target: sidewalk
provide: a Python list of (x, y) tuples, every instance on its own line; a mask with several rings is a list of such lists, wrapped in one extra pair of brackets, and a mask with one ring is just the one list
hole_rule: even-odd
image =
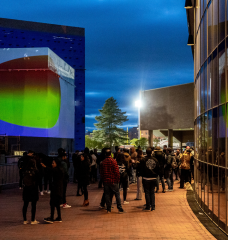
[[(136, 185), (130, 185), (127, 198), (130, 203), (122, 206), (127, 213), (119, 214), (115, 205), (111, 214), (107, 214), (105, 210), (98, 209), (103, 190), (97, 188), (97, 184), (93, 184), (88, 187), (90, 204), (87, 208), (81, 207), (83, 201), (83, 197), (76, 197), (76, 184), (69, 184), (67, 192), (67, 203), (73, 207), (66, 209), (62, 209), (62, 223), (47, 224), (42, 221), (43, 217), (48, 217), (50, 213), (49, 202), (49, 195), (40, 196), (40, 199), (37, 204), (37, 210), (36, 219), (42, 224), (34, 225), (23, 225), (22, 214), (22, 190), (17, 189), (9, 190), (4, 190), (0, 195), (0, 238), (4, 240), (19, 239), (47, 239), (61, 240), (70, 239), (84, 240), (135, 239), (149, 239), (208, 239), (206, 240), (215, 239), (205, 228), (199, 221), (192, 211), (188, 204), (186, 197), (186, 190), (180, 189), (178, 182), (174, 182), (174, 192), (156, 193), (156, 210), (152, 212), (143, 212), (142, 209), (145, 203), (144, 196), (142, 201), (134, 201), (136, 194)], [(27, 214), (30, 221), (30, 205)]]

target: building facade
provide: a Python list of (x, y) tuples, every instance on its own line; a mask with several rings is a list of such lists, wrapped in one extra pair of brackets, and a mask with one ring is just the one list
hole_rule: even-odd
[[(189, 40), (188, 44), (192, 46), (192, 50), (194, 58), (194, 64), (195, 104), (194, 111), (195, 141), (195, 159), (194, 164), (195, 170), (194, 172), (195, 188), (194, 188), (196, 199), (206, 214), (223, 230), (228, 233), (227, 205), (228, 197), (227, 181), (228, 177), (227, 152), (227, 139), (228, 133), (227, 129), (228, 119), (228, 77), (227, 72), (228, 40), (227, 36), (228, 30), (228, 0), (200, 0), (198, 1), (192, 1), (192, 6), (187, 6), (187, 16), (189, 32)], [(193, 42), (190, 41), (192, 37)]]
[[(84, 149), (85, 145), (85, 67), (85, 29), (82, 28), (41, 23), (16, 20), (0, 18), (0, 47), (3, 52), (10, 51), (14, 52), (18, 49), (25, 50), (24, 58), (28, 57), (26, 49), (34, 49), (34, 51), (39, 51), (38, 48), (47, 48), (59, 57), (63, 63), (60, 68), (64, 70), (68, 64), (73, 69), (74, 73), (74, 77), (72, 85), (74, 88), (72, 97), (69, 101), (74, 107), (70, 114), (74, 114), (74, 127), (70, 130), (74, 133), (71, 133), (69, 138), (52, 137), (44, 136), (38, 136), (33, 137), (29, 135), (21, 135), (20, 140), (21, 147), (23, 146), (29, 149), (33, 149), (40, 152), (43, 148), (45, 153), (49, 153), (54, 150), (56, 146), (63, 147), (69, 151), (73, 151), (73, 149)], [(65, 104), (61, 109), (68, 109), (68, 104)], [(64, 98), (69, 98), (69, 94), (63, 94)], [(66, 120), (65, 127), (70, 127)], [(5, 132), (1, 132), (0, 134), (5, 134)], [(35, 145), (36, 149), (33, 148)], [(64, 126), (62, 130), (64, 131)]]

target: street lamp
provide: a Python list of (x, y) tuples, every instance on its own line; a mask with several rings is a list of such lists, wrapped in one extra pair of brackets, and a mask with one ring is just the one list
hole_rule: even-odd
[(139, 108), (138, 109), (138, 139), (140, 139), (140, 134), (141, 136), (140, 131), (141, 133), (140, 128), (140, 108), (142, 107), (141, 96), (141, 90), (140, 92), (140, 96), (139, 100), (135, 101), (135, 107)]

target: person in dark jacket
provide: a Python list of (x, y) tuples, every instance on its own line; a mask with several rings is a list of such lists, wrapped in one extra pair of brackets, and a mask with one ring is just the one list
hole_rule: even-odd
[[(62, 203), (63, 193), (63, 182), (64, 174), (63, 170), (61, 166), (61, 162), (57, 159), (52, 161), (52, 169), (48, 169), (52, 171), (52, 180), (51, 187), (50, 202), (51, 212), (51, 216), (47, 218), (44, 218), (44, 221), (49, 223), (58, 222), (62, 222), (60, 204)], [(54, 216), (55, 208), (56, 208), (58, 216), (54, 221)], [(41, 165), (45, 168), (47, 167), (42, 163)]]
[(81, 183), (83, 190), (84, 195), (84, 199), (83, 206), (87, 206), (89, 205), (88, 194), (87, 185), (89, 185), (90, 175), (90, 160), (88, 154), (81, 154), (80, 157), (81, 161), (79, 167), (79, 180)]
[(61, 166), (63, 170), (64, 174), (63, 179), (63, 205), (60, 205), (64, 208), (70, 208), (71, 206), (67, 204), (66, 197), (67, 185), (69, 181), (69, 177), (68, 170), (69, 169), (68, 164), (66, 153), (62, 153), (62, 156), (59, 156), (59, 159), (61, 159)]
[(160, 169), (159, 167), (159, 163), (157, 159), (151, 156), (152, 152), (152, 150), (151, 148), (147, 148), (146, 153), (147, 154), (146, 157), (141, 160), (140, 163), (141, 174), (143, 178), (143, 183), (145, 194), (146, 204), (146, 208), (142, 209), (146, 211), (151, 211), (155, 210), (155, 192), (154, 194), (155, 187), (157, 183), (157, 178), (159, 174)]
[(123, 191), (123, 204), (128, 204), (130, 203), (126, 201), (127, 194), (128, 182), (129, 163), (125, 160), (125, 157), (123, 153), (119, 153), (116, 160), (118, 165), (120, 174), (120, 178), (119, 187), (120, 187), (122, 183)]
[(171, 148), (167, 148), (167, 157), (165, 171), (165, 177), (167, 181), (168, 187), (169, 188), (165, 191), (173, 191), (173, 170), (172, 166), (173, 162), (176, 162), (176, 159), (174, 153), (173, 153)]
[(161, 180), (163, 191), (161, 192), (165, 193), (165, 189), (164, 174), (165, 157), (165, 155), (162, 149), (158, 146), (157, 146), (154, 151), (153, 155), (152, 156), (157, 159), (159, 163), (160, 173), (157, 180), (157, 188), (156, 192), (160, 191), (159, 190), (159, 181)]
[(27, 152), (24, 152), (22, 157), (18, 160), (19, 176), (19, 189), (22, 189), (23, 173), (23, 167), (25, 163), (25, 162), (28, 162), (28, 160), (26, 161), (27, 155)]
[(27, 163), (26, 168), (24, 168), (24, 170), (23, 175), (24, 173), (23, 182), (24, 185), (23, 190), (23, 199), (24, 203), (23, 208), (23, 215), (24, 223), (22, 224), (28, 224), (27, 217), (27, 209), (30, 201), (32, 206), (31, 212), (32, 212), (31, 220), (31, 224), (38, 224), (39, 222), (35, 220), (36, 208), (37, 201), (39, 200), (38, 185), (39, 175), (38, 171), (36, 167), (36, 163), (34, 159), (30, 159)]

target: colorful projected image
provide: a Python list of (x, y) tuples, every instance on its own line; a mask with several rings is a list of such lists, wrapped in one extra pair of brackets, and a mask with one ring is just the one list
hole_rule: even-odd
[(17, 136), (57, 137), (64, 138), (74, 138), (74, 70), (53, 52), (47, 48), (39, 48), (35, 49), (0, 49), (1, 56), (0, 69), (0, 133), (3, 134)]

